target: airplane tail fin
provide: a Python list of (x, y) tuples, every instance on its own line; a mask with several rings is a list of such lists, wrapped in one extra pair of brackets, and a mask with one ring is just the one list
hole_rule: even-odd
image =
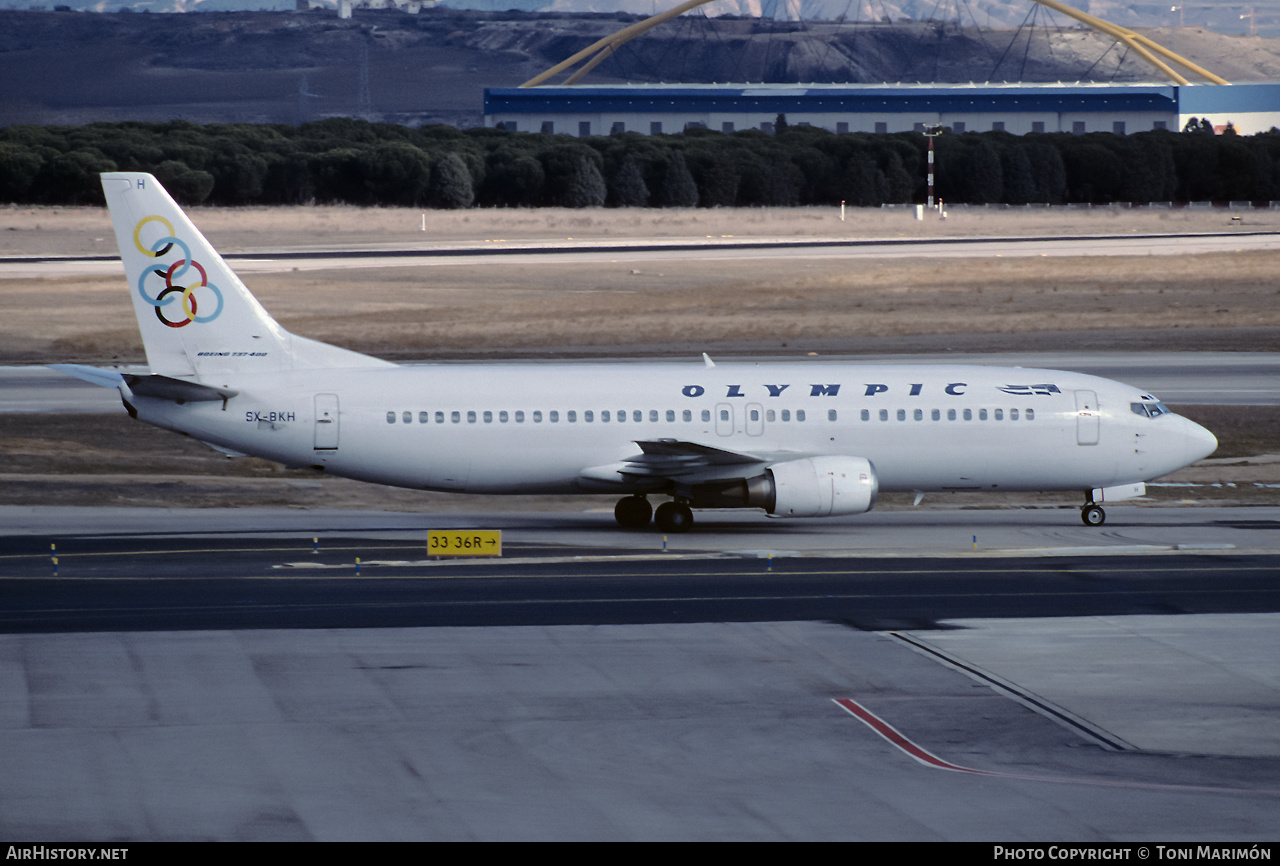
[(102, 182), (152, 374), (186, 379), (211, 380), (238, 374), (313, 368), (391, 365), (380, 360), (290, 334), (269, 315), (153, 176), (141, 172), (102, 173)]

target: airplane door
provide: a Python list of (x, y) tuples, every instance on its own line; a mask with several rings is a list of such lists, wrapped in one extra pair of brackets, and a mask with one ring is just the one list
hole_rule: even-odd
[(314, 449), (318, 451), (337, 451), (339, 443), (339, 409), (338, 396), (334, 394), (316, 394), (315, 399), (315, 416)]
[(722, 436), (728, 436), (732, 435), (734, 431), (733, 410), (731, 404), (725, 403), (721, 403), (716, 405), (716, 433)]
[(1077, 390), (1075, 393), (1077, 409), (1077, 441), (1079, 445), (1097, 445), (1099, 440), (1100, 417), (1096, 393), (1088, 390)]
[(761, 405), (757, 403), (751, 403), (746, 406), (746, 431), (749, 436), (760, 436), (763, 432), (763, 410)]

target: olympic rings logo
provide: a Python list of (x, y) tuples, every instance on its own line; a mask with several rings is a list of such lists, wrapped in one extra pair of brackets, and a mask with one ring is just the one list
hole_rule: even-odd
[[(183, 256), (165, 267), (148, 267), (141, 272), (137, 285), (139, 295), (154, 307), (158, 320), (169, 328), (182, 328), (194, 322), (203, 324), (214, 320), (221, 314), (224, 304), (222, 292), (210, 282), (203, 266), (192, 259), (189, 246), (177, 237), (170, 221), (158, 215), (149, 215), (138, 222), (133, 233), (134, 245), (143, 255), (158, 259), (170, 253), (176, 245)], [(144, 246), (141, 236), (142, 229), (149, 221), (162, 225), (168, 233), (153, 242), (150, 247)], [(198, 315), (199, 305), (196, 294), (198, 290), (205, 299), (211, 294), (215, 304), (213, 311), (205, 315)], [(146, 287), (147, 279), (155, 275), (164, 281), (164, 285), (153, 297)], [(171, 313), (175, 313), (174, 302), (180, 302), (182, 317), (168, 318), (163, 309), (169, 305)], [(184, 280), (189, 286), (177, 281), (193, 269), (198, 273), (199, 281)]]

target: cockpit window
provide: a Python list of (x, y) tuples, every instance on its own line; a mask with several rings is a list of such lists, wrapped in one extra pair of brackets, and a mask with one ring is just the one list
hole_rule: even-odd
[(1150, 402), (1131, 402), (1131, 411), (1135, 414), (1146, 417), (1154, 418), (1165, 414), (1169, 414), (1170, 410), (1162, 403), (1154, 400)]

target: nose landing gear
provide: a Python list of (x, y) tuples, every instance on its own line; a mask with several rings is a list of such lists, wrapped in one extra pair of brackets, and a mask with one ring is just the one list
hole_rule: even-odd
[(1104, 509), (1100, 506), (1090, 500), (1082, 507), (1081, 514), (1082, 522), (1087, 526), (1101, 526), (1105, 521), (1106, 517)]

